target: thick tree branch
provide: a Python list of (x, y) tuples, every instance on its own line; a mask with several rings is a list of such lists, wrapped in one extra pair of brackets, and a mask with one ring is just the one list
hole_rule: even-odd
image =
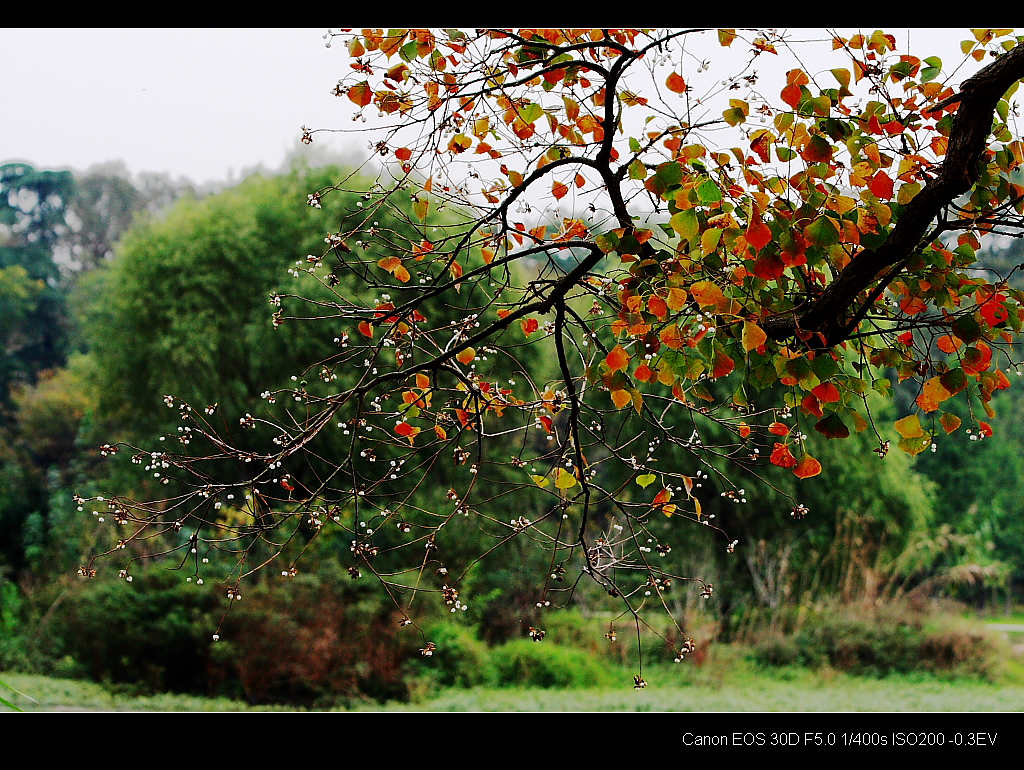
[(930, 225), (943, 208), (971, 188), (980, 175), (980, 166), (997, 102), (1013, 84), (1024, 76), (1024, 46), (1019, 46), (994, 61), (965, 82), (958, 97), (960, 105), (953, 120), (946, 158), (939, 171), (910, 202), (883, 244), (874, 249), (860, 252), (818, 298), (800, 312), (766, 321), (763, 327), (771, 338), (781, 340), (795, 335), (797, 331), (820, 332), (829, 346), (842, 342), (853, 331), (847, 314), (858, 296), (872, 284), (881, 272), (901, 263), (922, 246), (922, 240)]

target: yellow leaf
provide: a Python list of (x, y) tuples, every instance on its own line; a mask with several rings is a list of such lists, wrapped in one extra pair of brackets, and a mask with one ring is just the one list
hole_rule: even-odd
[(924, 436), (924, 431), (916, 414), (912, 414), (895, 422), (894, 426), (898, 433), (904, 438), (916, 438)]
[(744, 349), (748, 352), (759, 347), (766, 342), (767, 338), (766, 334), (756, 323), (745, 320), (743, 324), (742, 337), (742, 342)]
[(563, 468), (558, 468), (555, 484), (557, 488), (562, 490), (569, 489), (577, 485), (577, 480), (575, 476), (567, 471)]

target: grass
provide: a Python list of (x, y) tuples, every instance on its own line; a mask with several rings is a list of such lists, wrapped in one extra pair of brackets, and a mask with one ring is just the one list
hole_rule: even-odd
[[(811, 711), (1024, 711), (1024, 681), (1013, 671), (1006, 682), (992, 683), (975, 679), (924, 675), (894, 675), (882, 678), (855, 677), (828, 669), (812, 670), (794, 667), (761, 670), (738, 656), (711, 666), (660, 666), (644, 672), (650, 686), (638, 691), (632, 688), (631, 672), (622, 669), (622, 687), (573, 689), (507, 688), (449, 689), (426, 693), (415, 703), (359, 704), (352, 711)], [(254, 707), (240, 701), (175, 694), (135, 697), (112, 694), (96, 683), (3, 672), (0, 679), (37, 702), (7, 690), (8, 697), (23, 711), (279, 711), (298, 710), (290, 706)]]

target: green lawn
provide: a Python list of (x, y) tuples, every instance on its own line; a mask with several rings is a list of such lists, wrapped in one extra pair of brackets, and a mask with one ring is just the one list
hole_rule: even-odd
[[(496, 689), (446, 690), (417, 703), (367, 704), (352, 710), (371, 711), (425, 710), (430, 711), (973, 711), (1024, 711), (1024, 686), (1017, 684), (996, 684), (967, 679), (946, 679), (919, 675), (878, 678), (854, 677), (832, 672), (813, 672), (801, 669), (783, 669), (768, 673), (742, 672), (717, 682), (704, 681), (688, 686), (658, 683), (671, 681), (671, 668), (648, 673), (649, 687), (636, 692), (627, 679), (619, 689), (548, 690), (540, 689)], [(293, 710), (289, 707), (252, 707), (238, 701), (169, 694), (144, 697), (114, 696), (95, 683), (5, 672), (0, 679), (38, 702), (5, 691), (4, 696), (26, 711), (182, 711)]]

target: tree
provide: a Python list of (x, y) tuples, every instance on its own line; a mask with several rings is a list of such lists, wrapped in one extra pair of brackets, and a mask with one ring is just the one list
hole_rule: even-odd
[[(348, 535), (353, 578), (369, 572), (393, 600), (402, 624), (414, 624), (416, 597), (433, 594), (452, 613), (466, 608), (466, 577), (484, 561), (499, 562), (510, 541), (535, 543), (545, 555), (535, 595), (538, 612), (573, 597), (584, 577), (612, 598), (639, 631), (646, 609), (670, 610), (665, 595), (675, 583), (712, 598), (709, 581), (663, 569), (667, 529), (689, 520), (715, 533), (728, 554), (741, 546), (710, 514), (709, 498), (740, 507), (748, 500), (729, 469), (755, 478), (774, 465), (809, 485), (824, 469), (808, 450), (807, 433), (838, 441), (856, 432), (874, 436), (880, 458), (889, 453), (890, 431), (871, 414), (870, 391), (889, 396), (895, 380), (919, 383), (911, 409), (894, 424), (901, 450), (916, 456), (965, 422), (944, 405), (961, 392), (977, 399), (990, 419), (992, 394), (1008, 385), (1024, 296), (1000, 275), (972, 270), (983, 237), (1019, 230), (1022, 222), (1024, 144), (1014, 135), (1012, 96), (1024, 71), (1024, 48), (1010, 30), (974, 29), (955, 68), (899, 51), (892, 35), (821, 36), (830, 64), (812, 69), (801, 63), (808, 45), (771, 32), (619, 29), (401, 30), (330, 33), (346, 45), (349, 69), (334, 91), (370, 129), (381, 170), (370, 187), (347, 180), (309, 192), (312, 207), (342, 190), (362, 195), (316, 253), (292, 271), (331, 296), (275, 293), (275, 324), (322, 321), (337, 348), (289, 387), (265, 392), (266, 409), (240, 417), (240, 426), (268, 437), (259, 451), (188, 403), (167, 396), (189, 441), (178, 450), (137, 451), (136, 460), (169, 487), (162, 500), (142, 502), (119, 496), (103, 501), (124, 530), (121, 548), (153, 538), (202, 572), (199, 553), (223, 552), (233, 566), (224, 587), (229, 600), (240, 599), (243, 579), (279, 558), (282, 577), (296, 574), (302, 543), (339, 528)], [(214, 511), (236, 493), (249, 499), (245, 526), (222, 527)], [(476, 556), (454, 555), (461, 531), (473, 526), (492, 540)], [(765, 92), (756, 68), (776, 57), (790, 69)], [(441, 505), (424, 481), (440, 467), (453, 480)], [(341, 431), (344, 454), (323, 454), (325, 438)], [(966, 428), (990, 436), (992, 427), (971, 410)], [(338, 289), (341, 275), (365, 284), (358, 296)], [(525, 364), (527, 350), (546, 354), (548, 369)], [(786, 505), (796, 521), (810, 513), (797, 496)], [(678, 626), (676, 658), (693, 648)], [(530, 489), (534, 510), (511, 507)], [(538, 642), (545, 634), (540, 619), (527, 633)], [(733, 70), (706, 76), (716, 62)], [(977, 70), (954, 88), (965, 67)]]
[(54, 259), (54, 246), (67, 229), (65, 218), (68, 205), (74, 191), (74, 183), (70, 172), (40, 171), (25, 163), (0, 164), (0, 323), (0, 405), (7, 405), (11, 385), (16, 382), (32, 382), (38, 372), (63, 363), (67, 344), (65, 299), (59, 287), (59, 270)]

